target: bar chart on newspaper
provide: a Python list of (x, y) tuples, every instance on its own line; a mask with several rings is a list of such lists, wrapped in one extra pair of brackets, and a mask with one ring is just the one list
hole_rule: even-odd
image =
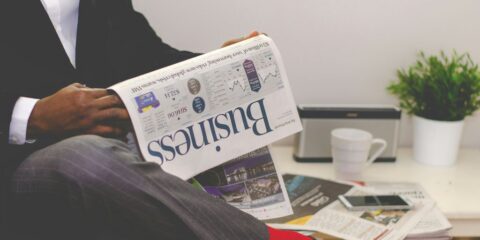
[(154, 161), (160, 164), (164, 170), (185, 179), (189, 178), (199, 173), (295, 133), (301, 130), (301, 125), (282, 60), (279, 52), (273, 41), (265, 36), (259, 36), (147, 74), (123, 82), (111, 87), (122, 99), (130, 114), (142, 155), (148, 161)]

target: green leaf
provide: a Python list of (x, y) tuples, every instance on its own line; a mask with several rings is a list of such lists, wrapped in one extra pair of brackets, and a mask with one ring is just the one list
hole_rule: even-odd
[(428, 56), (423, 52), (419, 52), (417, 61), (413, 65), (406, 69), (401, 69), (397, 70), (397, 80), (388, 85), (387, 90), (392, 94), (398, 97), (400, 101), (400, 107), (408, 113), (435, 120), (450, 121), (462, 120), (467, 116), (472, 115), (480, 106), (480, 73), (478, 69), (478, 65), (473, 62), (469, 54), (465, 53), (460, 55), (454, 50), (450, 57), (442, 51), (437, 55)]

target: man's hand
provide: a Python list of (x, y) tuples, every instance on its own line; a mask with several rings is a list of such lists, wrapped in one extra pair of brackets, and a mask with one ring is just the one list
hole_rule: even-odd
[(105, 89), (96, 89), (88, 88), (81, 84), (75, 83), (64, 88), (52, 95), (39, 100), (36, 104), (29, 118), (27, 133), (28, 137), (36, 138), (42, 136), (68, 137), (80, 134), (92, 134), (110, 137), (118, 137), (125, 133), (126, 129), (120, 123), (124, 123), (129, 121), (129, 115), (118, 96), (112, 95)]
[(259, 35), (260, 35), (260, 33), (256, 31), (255, 31), (251, 33), (246, 37), (239, 38), (237, 39), (233, 39), (226, 42), (222, 45), (222, 48), (245, 40), (251, 38), (255, 37)]

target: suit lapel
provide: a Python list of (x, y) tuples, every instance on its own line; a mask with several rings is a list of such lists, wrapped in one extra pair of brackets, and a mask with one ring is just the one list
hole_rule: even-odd
[[(41, 67), (43, 69), (50, 69), (66, 76), (74, 74), (74, 70), (49, 17), (40, 0), (13, 0), (9, 1), (11, 6), (8, 11), (10, 21), (15, 21), (10, 25), (9, 33), (12, 37), (12, 46), (16, 46), (18, 53), (23, 55), (27, 61), (31, 61), (33, 65)], [(51, 81), (67, 81), (60, 79), (51, 79)]]
[(77, 56), (76, 60), (78, 73), (83, 81), (91, 86), (100, 87), (108, 87), (98, 84), (108, 80), (107, 71), (108, 73), (107, 62), (107, 39), (108, 29), (105, 11), (102, 11), (96, 0), (80, 0), (79, 15), (79, 23), (77, 37)]
[(108, 85), (111, 78), (108, 74), (107, 55), (107, 37), (110, 30), (107, 25), (106, 6), (102, 1), (90, 0), (80, 0), (78, 28), (77, 33), (76, 60), (77, 66), (73, 67), (68, 57), (49, 17), (40, 0), (12, 0), (0, 1), (0, 23), (3, 40), (9, 43), (24, 60), (30, 63), (25, 66), (34, 66), (43, 72), (50, 73), (45, 75), (48, 79), (44, 79), (45, 84), (54, 84), (58, 86), (64, 86), (76, 81), (86, 83), (91, 86), (106, 87), (100, 85)]

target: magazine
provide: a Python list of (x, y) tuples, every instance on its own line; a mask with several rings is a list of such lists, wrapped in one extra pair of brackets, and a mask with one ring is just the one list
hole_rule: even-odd
[(203, 190), (216, 198), (222, 199), (231, 205), (240, 209), (252, 215), (261, 220), (283, 217), (293, 213), (291, 205), (281, 175), (277, 174), (275, 166), (268, 147), (264, 147), (244, 155), (219, 166), (204, 172), (196, 176), (191, 180), (192, 184), (199, 184)]
[(298, 225), (305, 225), (313, 216), (317, 212), (331, 203), (337, 200), (337, 197), (342, 194), (346, 194), (355, 186), (347, 184), (321, 179), (297, 175), (284, 174), (283, 177), (293, 210), (293, 214), (289, 216), (268, 221), (270, 223), (276, 223)]

